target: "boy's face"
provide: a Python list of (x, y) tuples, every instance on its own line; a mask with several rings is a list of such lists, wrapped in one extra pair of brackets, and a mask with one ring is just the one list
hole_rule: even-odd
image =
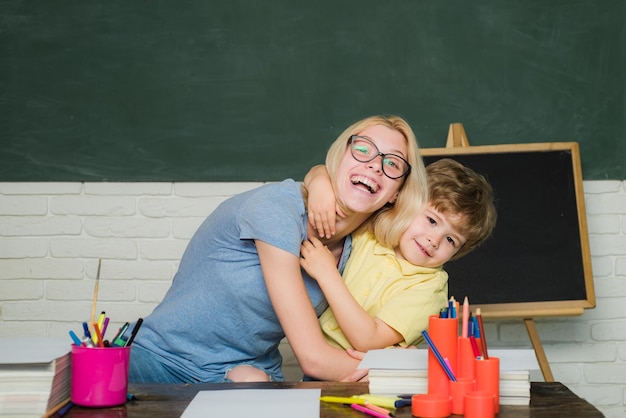
[(427, 267), (439, 267), (452, 258), (465, 243), (466, 239), (459, 231), (457, 226), (462, 224), (464, 218), (457, 214), (442, 214), (429, 204), (423, 212), (416, 217), (401, 237), (396, 253), (398, 257), (416, 265)]

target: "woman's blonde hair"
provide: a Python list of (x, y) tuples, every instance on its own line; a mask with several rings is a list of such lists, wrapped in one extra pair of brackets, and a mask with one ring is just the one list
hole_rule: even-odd
[(387, 116), (381, 115), (376, 115), (364, 119), (355, 123), (344, 130), (330, 147), (327, 153), (325, 164), (333, 185), (338, 168), (345, 153), (349, 138), (353, 135), (359, 134), (368, 127), (376, 125), (382, 125), (398, 132), (405, 138), (407, 149), (407, 159), (411, 166), (410, 172), (404, 179), (395, 202), (387, 205), (380, 209), (376, 213), (364, 227), (371, 228), (380, 243), (391, 248), (397, 245), (402, 234), (408, 227), (418, 212), (422, 210), (428, 199), (428, 188), (426, 172), (414, 132), (406, 121), (402, 117), (391, 115)]

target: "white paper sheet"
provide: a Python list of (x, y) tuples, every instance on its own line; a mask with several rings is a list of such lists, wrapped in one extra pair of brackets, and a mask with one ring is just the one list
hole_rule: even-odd
[(320, 403), (321, 389), (235, 389), (233, 390), (225, 390), (199, 391), (180, 417), (184, 418), (229, 417), (285, 418), (290, 418), (296, 416), (300, 418), (320, 418)]

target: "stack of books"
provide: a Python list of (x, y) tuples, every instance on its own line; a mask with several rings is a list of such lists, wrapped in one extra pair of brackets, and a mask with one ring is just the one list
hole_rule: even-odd
[(44, 417), (51, 416), (59, 409), (70, 401), (71, 387), (71, 342), (65, 339), (27, 338), (2, 338), (0, 342), (0, 417)]
[[(369, 390), (371, 394), (388, 395), (423, 394), (428, 393), (428, 375), (427, 371), (428, 357), (428, 349), (386, 349), (382, 350), (372, 350), (367, 353), (358, 368), (369, 368)], [(490, 350), (490, 356), (500, 358), (500, 405), (528, 405), (530, 401), (530, 370), (539, 369), (533, 350)]]

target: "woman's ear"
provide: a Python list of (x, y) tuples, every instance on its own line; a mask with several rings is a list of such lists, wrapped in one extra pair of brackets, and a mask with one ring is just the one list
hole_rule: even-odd
[(393, 204), (395, 203), (398, 197), (398, 192), (396, 192), (393, 197), (389, 200), (388, 204), (392, 205)]

